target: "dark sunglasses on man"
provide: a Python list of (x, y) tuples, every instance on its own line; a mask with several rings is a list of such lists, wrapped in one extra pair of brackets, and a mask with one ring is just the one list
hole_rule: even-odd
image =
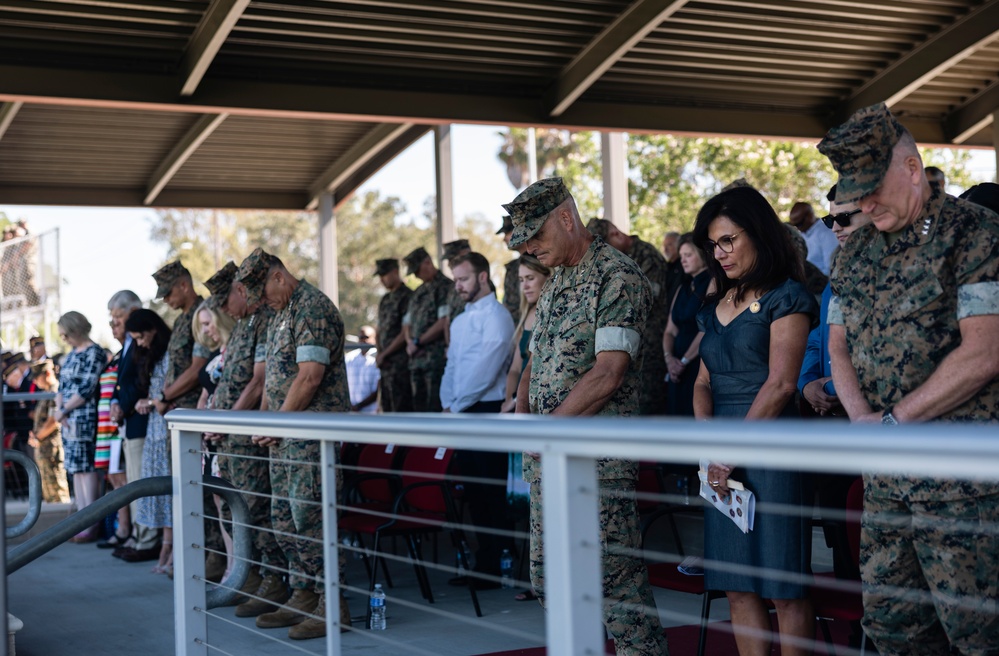
[(821, 219), (828, 229), (832, 229), (834, 222), (845, 228), (845, 227), (849, 227), (853, 216), (854, 216), (862, 211), (858, 208), (850, 211), (826, 216)]

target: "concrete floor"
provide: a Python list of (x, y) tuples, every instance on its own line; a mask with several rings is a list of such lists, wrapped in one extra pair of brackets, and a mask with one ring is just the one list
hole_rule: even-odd
[[(151, 563), (128, 564), (89, 544), (64, 544), (8, 577), (9, 610), (25, 623), (16, 637), (17, 656), (83, 656), (114, 655), (168, 656), (174, 654), (173, 584), (167, 577), (150, 573)], [(467, 590), (446, 585), (454, 571), (445, 566), (429, 571), (436, 603), (431, 605), (421, 599), (412, 568), (402, 562), (389, 564), (395, 587), (388, 590), (388, 631), (373, 633), (362, 628), (343, 635), (344, 654), (427, 654), (443, 656), (465, 656), (544, 645), (544, 610), (535, 602), (515, 602), (511, 590), (484, 591), (479, 594), (484, 617), (476, 619)], [(284, 629), (259, 631), (251, 620), (235, 618), (232, 607), (209, 610), (208, 654), (260, 655), (324, 654), (323, 640), (296, 642), (288, 640)], [(664, 627), (696, 623), (700, 610), (700, 596), (656, 590), (655, 596)], [(702, 548), (702, 524), (699, 516), (680, 518), (680, 527), (688, 554), (699, 554)], [(362, 561), (349, 558), (347, 571), (348, 585), (366, 587), (366, 577)], [(363, 626), (366, 600), (362, 592), (347, 595), (356, 626)], [(650, 539), (651, 549), (672, 550), (663, 524)], [(47, 507), (38, 529), (67, 515), (65, 507)], [(819, 535), (815, 538), (815, 562), (818, 570), (828, 561), (828, 553)], [(727, 601), (719, 600), (712, 605), (712, 620), (728, 619)], [(441, 539), (441, 563), (453, 563), (453, 554)], [(17, 522), (17, 509), (8, 505), (8, 523)]]

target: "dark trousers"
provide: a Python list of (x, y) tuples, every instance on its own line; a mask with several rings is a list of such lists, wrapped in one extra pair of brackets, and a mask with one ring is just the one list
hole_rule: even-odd
[[(470, 518), (475, 527), (496, 530), (513, 531), (513, 523), (508, 505), (506, 485), (509, 463), (509, 453), (469, 451), (458, 451), (457, 456), (462, 476), (486, 480), (490, 482), (464, 482)], [(514, 550), (514, 540), (509, 536), (503, 536), (476, 530), (477, 549), (475, 571), (495, 576), (500, 576), (500, 559), (503, 549)], [(478, 402), (462, 413), (499, 414), (503, 401)]]

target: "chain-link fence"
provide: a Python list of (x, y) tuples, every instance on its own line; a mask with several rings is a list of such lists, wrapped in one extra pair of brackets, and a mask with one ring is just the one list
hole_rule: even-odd
[(5, 349), (28, 351), (28, 338), (37, 334), (45, 335), (47, 341), (51, 341), (51, 325), (58, 319), (60, 311), (60, 279), (59, 230), (55, 229), (42, 233), (11, 237), (0, 243), (0, 335)]

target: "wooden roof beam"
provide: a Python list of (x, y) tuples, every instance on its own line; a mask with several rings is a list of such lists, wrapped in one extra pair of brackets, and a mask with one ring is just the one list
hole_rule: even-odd
[(189, 96), (194, 93), (220, 49), (249, 4), (250, 0), (213, 0), (195, 31), (183, 57), (181, 68), (182, 81), (181, 96)]
[(546, 107), (550, 116), (557, 117), (564, 113), (575, 101), (630, 50), (663, 22), (685, 5), (688, 0), (636, 0), (581, 50), (571, 62), (565, 66), (546, 95)]
[(17, 114), (23, 105), (23, 102), (9, 102), (5, 103), (0, 103), (0, 141), (9, 128)]
[(396, 124), (385, 123), (376, 125), (327, 168), (309, 187), (307, 209), (315, 209), (318, 205), (319, 196), (326, 192), (336, 192), (337, 188), (373, 159), (377, 157), (399, 137), (414, 126), (410, 123)]
[(948, 114), (944, 120), (944, 133), (953, 144), (962, 144), (993, 122), (994, 113), (999, 110), (999, 82), (997, 80)]
[(208, 114), (201, 116), (180, 140), (176, 144), (151, 177), (147, 185), (147, 190), (142, 204), (148, 206), (153, 204), (164, 188), (183, 165), (228, 116), (225, 112), (220, 114)]
[(925, 83), (999, 38), (999, 0), (990, 0), (942, 30), (891, 64), (854, 92), (841, 108), (841, 114), (845, 118), (857, 110), (883, 101), (891, 106), (899, 102)]

